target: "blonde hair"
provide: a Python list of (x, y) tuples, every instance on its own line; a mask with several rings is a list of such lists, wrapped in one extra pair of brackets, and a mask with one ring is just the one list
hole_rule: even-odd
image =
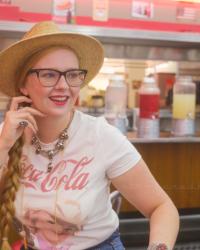
[(7, 240), (12, 222), (13, 217), (15, 213), (14, 202), (17, 190), (18, 190), (20, 182), (20, 174), (19, 163), (22, 153), (22, 149), (24, 142), (23, 136), (21, 136), (15, 143), (9, 151), (9, 156), (8, 167), (4, 177), (4, 181), (5, 180), (1, 196), (0, 219), (1, 217), (0, 224), (0, 237), (1, 241), (0, 248), (2, 250), (11, 250), (11, 248)]
[[(1, 194), (0, 221), (0, 250), (12, 250), (12, 249), (8, 242), (8, 238), (13, 218), (15, 214), (14, 202), (16, 195), (16, 193), (20, 185), (20, 179), (21, 175), (19, 166), (20, 160), (22, 153), (22, 149), (24, 144), (24, 140), (23, 135), (18, 139), (17, 139), (15, 143), (9, 151), (9, 158), (7, 170), (5, 174), (4, 180), (6, 180), (3, 186), (3, 190)], [(36, 52), (27, 59), (25, 64), (20, 68), (18, 73), (16, 76), (17, 81), (16, 88), (16, 95), (21, 95), (19, 88), (23, 86), (27, 75), (28, 70), (42, 57), (47, 54), (51, 51), (62, 48), (74, 51), (72, 49), (66, 46), (52, 46), (47, 48), (46, 48)]]

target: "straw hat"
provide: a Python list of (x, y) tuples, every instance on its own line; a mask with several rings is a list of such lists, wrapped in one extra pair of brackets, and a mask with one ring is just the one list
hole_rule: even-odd
[(33, 54), (42, 49), (51, 46), (67, 46), (73, 50), (78, 57), (81, 69), (89, 70), (84, 83), (86, 84), (92, 80), (99, 71), (101, 67), (103, 62), (104, 56), (103, 48), (99, 41), (98, 41), (92, 37), (80, 34), (74, 33), (68, 33), (60, 31), (58, 27), (54, 22), (50, 21), (46, 21), (37, 24), (33, 26), (31, 30), (25, 34), (25, 35), (21, 40), (4, 50), (0, 54), (0, 90), (4, 93), (9, 96), (16, 96), (15, 89), (16, 79), (17, 73), (21, 67), (25, 64), (26, 60)]

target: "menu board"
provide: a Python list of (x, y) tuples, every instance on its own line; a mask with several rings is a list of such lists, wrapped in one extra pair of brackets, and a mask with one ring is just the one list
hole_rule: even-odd
[(10, 5), (11, 4), (11, 0), (0, 0), (0, 4), (9, 4)]
[(108, 19), (109, 4), (108, 0), (93, 0), (93, 20), (98, 21), (107, 21)]
[(176, 10), (176, 18), (179, 19), (194, 20), (196, 19), (196, 10), (195, 8), (182, 6), (178, 6)]
[(52, 12), (53, 16), (53, 20), (58, 22), (65, 23), (72, 23), (74, 22), (75, 10), (75, 0), (53, 0), (53, 10)]
[(132, 17), (147, 18), (152, 18), (153, 16), (153, 12), (154, 6), (152, 2), (150, 1), (137, 1), (133, 0), (132, 3)]

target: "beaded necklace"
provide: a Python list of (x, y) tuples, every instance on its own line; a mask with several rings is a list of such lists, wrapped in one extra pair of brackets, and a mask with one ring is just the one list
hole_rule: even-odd
[(65, 143), (68, 138), (68, 130), (69, 126), (71, 123), (73, 117), (74, 111), (72, 111), (70, 116), (70, 120), (67, 126), (59, 135), (58, 140), (54, 147), (55, 148), (49, 149), (51, 150), (46, 150), (42, 148), (41, 144), (37, 136), (35, 135), (33, 135), (31, 142), (31, 143), (35, 148), (35, 153), (38, 154), (42, 155), (50, 160), (47, 166), (47, 173), (50, 173), (53, 167), (52, 163), (53, 161), (54, 156), (60, 152), (60, 151), (64, 150), (65, 146)]

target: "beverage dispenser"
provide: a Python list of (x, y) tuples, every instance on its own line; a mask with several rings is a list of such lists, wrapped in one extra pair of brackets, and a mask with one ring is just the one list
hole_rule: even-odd
[(159, 108), (160, 90), (155, 81), (154, 77), (145, 77), (142, 85), (140, 89), (139, 90), (139, 112), (138, 133), (138, 137), (143, 138), (155, 138), (159, 137)]
[(173, 116), (172, 127), (172, 134), (175, 136), (185, 136), (194, 135), (195, 133), (195, 115), (196, 91), (196, 87), (195, 83), (192, 82), (192, 78), (188, 76), (181, 76), (183, 77), (178, 77), (175, 84), (174, 83), (173, 92), (173, 108), (172, 112)]
[(119, 128), (121, 132), (125, 133), (127, 128), (128, 122), (126, 113), (127, 103), (127, 87), (124, 81), (124, 77), (121, 75), (114, 75), (111, 79), (105, 93), (105, 117), (109, 123)]

